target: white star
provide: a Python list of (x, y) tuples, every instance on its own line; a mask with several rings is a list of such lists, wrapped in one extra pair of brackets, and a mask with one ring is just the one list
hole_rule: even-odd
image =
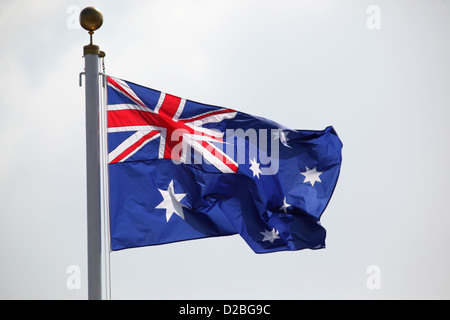
[(275, 239), (280, 239), (279, 235), (278, 237), (279, 232), (277, 229), (276, 231), (274, 227), (272, 230), (273, 231), (266, 230), (263, 232), (259, 232), (265, 237), (261, 240), (264, 241), (269, 241), (272, 243), (273, 243)]
[(318, 172), (315, 166), (313, 169), (309, 169), (307, 166), (305, 172), (301, 172), (301, 174), (305, 176), (305, 178), (303, 182), (304, 183), (310, 182), (313, 187), (314, 187), (315, 182), (322, 182), (320, 178), (318, 177), (324, 172)]
[(283, 204), (280, 208), (280, 210), (281, 210), (285, 211), (283, 212), (287, 214), (287, 208), (291, 206), (291, 205), (287, 203), (286, 198), (287, 197), (284, 197)]
[(285, 132), (280, 128), (277, 130), (274, 129), (272, 132), (273, 138), (273, 140), (275, 140), (279, 139), (282, 144), (287, 147), (291, 148), (292, 147), (287, 144), (288, 139), (287, 135), (288, 137), (289, 132)]
[(185, 193), (175, 194), (174, 190), (173, 179), (169, 184), (168, 189), (164, 190), (158, 189), (163, 197), (163, 201), (154, 208), (159, 209), (166, 209), (166, 217), (167, 223), (171, 217), (174, 212), (183, 219), (184, 219), (183, 207), (188, 207), (180, 202), (186, 195)]
[(250, 169), (253, 173), (253, 177), (256, 176), (259, 180), (259, 175), (261, 172), (260, 167), (260, 163), (257, 162), (255, 158), (252, 159), (254, 160), (250, 160), (251, 165), (250, 168)]

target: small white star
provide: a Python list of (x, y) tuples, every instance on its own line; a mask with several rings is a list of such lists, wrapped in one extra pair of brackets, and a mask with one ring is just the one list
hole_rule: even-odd
[(180, 202), (186, 195), (185, 193), (175, 194), (174, 190), (173, 179), (169, 184), (168, 189), (164, 190), (158, 189), (163, 197), (163, 201), (154, 208), (159, 209), (166, 209), (166, 217), (167, 223), (174, 212), (183, 219), (184, 219), (183, 207), (188, 207)]
[(285, 211), (283, 212), (287, 214), (287, 208), (291, 206), (291, 205), (287, 203), (286, 198), (285, 196), (283, 200), (283, 204), (280, 208), (280, 210), (281, 210)]
[(252, 159), (254, 160), (250, 160), (251, 165), (250, 168), (250, 169), (253, 173), (253, 177), (256, 176), (259, 180), (259, 175), (261, 172), (260, 167), (260, 163), (257, 162), (255, 158)]
[(316, 170), (316, 167), (312, 168), (314, 169), (309, 169), (307, 166), (305, 172), (301, 172), (301, 174), (305, 176), (305, 178), (303, 182), (304, 183), (310, 182), (313, 187), (314, 187), (315, 182), (322, 182), (319, 176), (323, 173)]
[(259, 232), (265, 237), (261, 240), (264, 241), (270, 241), (272, 244), (276, 239), (280, 239), (279, 235), (278, 237), (279, 232), (277, 229), (276, 231), (274, 227), (272, 230), (273, 231), (266, 230), (263, 232)]
[(288, 139), (287, 135), (288, 137), (289, 132), (285, 132), (280, 128), (277, 130), (273, 129), (272, 132), (273, 140), (275, 140), (279, 139), (282, 144), (287, 147), (291, 148), (292, 147), (287, 144)]

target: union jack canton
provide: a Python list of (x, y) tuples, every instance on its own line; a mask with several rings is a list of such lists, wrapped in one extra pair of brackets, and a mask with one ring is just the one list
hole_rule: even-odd
[[(192, 148), (199, 153), (219, 170), (224, 173), (236, 173), (239, 165), (232, 159), (226, 155), (224, 151), (211, 142), (223, 143), (222, 137), (224, 133), (207, 129), (205, 125), (218, 122), (235, 117), (236, 111), (224, 108), (214, 108), (203, 113), (182, 117), (186, 104), (186, 100), (169, 94), (160, 93), (156, 104), (148, 100), (146, 105), (124, 80), (108, 77), (108, 85), (129, 99), (131, 103), (108, 105), (108, 132), (135, 132), (109, 153), (109, 163), (115, 163), (125, 161), (151, 141), (159, 138), (158, 159), (170, 159), (181, 162), (186, 164), (188, 149)], [(180, 145), (179, 138), (181, 138), (181, 149), (176, 150), (176, 146)]]

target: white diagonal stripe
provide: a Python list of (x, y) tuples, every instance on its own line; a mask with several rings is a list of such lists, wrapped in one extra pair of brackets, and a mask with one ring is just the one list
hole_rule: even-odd
[(178, 121), (179, 117), (181, 114), (183, 112), (186, 101), (186, 99), (181, 99), (180, 102), (179, 106), (174, 116), (173, 115), (173, 120), (176, 121)]
[[(146, 131), (138, 131), (132, 135), (124, 141), (115, 149), (109, 153), (109, 162), (113, 161), (114, 159), (124, 152), (124, 151), (135, 143), (147, 134), (153, 130), (148, 130)], [(159, 137), (161, 133), (159, 133), (154, 136), (148, 139), (143, 143), (139, 146), (132, 152), (122, 159), (120, 162), (124, 161), (134, 154), (146, 144), (151, 141)]]
[[(234, 173), (232, 169), (227, 166), (223, 161), (215, 156), (205, 148), (197, 141), (192, 142), (192, 147), (198, 152), (209, 162), (213, 165), (220, 171), (224, 173)], [(210, 144), (213, 148), (220, 152), (225, 158), (229, 159), (231, 163), (235, 162), (232, 160), (218, 148), (211, 144)]]
[(161, 92), (159, 99), (156, 106), (154, 110), (155, 113), (158, 113), (160, 108), (162, 105), (164, 101), (165, 97), (166, 94), (163, 92)]
[[(145, 106), (145, 105), (142, 101), (129, 86), (126, 82), (122, 80), (117, 78), (111, 77), (112, 79), (122, 86), (122, 87), (126, 92), (126, 93), (130, 96), (137, 102), (143, 106)], [(118, 88), (116, 88), (113, 84), (109, 83), (107, 84), (112, 87), (119, 92), (123, 94), (123, 92)]]

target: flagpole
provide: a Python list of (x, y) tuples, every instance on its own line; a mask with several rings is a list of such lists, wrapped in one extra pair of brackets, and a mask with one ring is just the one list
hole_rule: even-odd
[(99, 46), (93, 44), (92, 39), (93, 33), (100, 28), (103, 22), (103, 17), (101, 12), (97, 9), (93, 7), (87, 7), (80, 12), (80, 25), (90, 33), (90, 45), (84, 46), (85, 72), (86, 126), (86, 161), (87, 189), (87, 239), (88, 253), (87, 257), (88, 263), (88, 300), (99, 300), (105, 297), (103, 287), (105, 282), (102, 277), (102, 261), (101, 194), (100, 142), (100, 94), (99, 71), (99, 58), (105, 55), (100, 50)]

